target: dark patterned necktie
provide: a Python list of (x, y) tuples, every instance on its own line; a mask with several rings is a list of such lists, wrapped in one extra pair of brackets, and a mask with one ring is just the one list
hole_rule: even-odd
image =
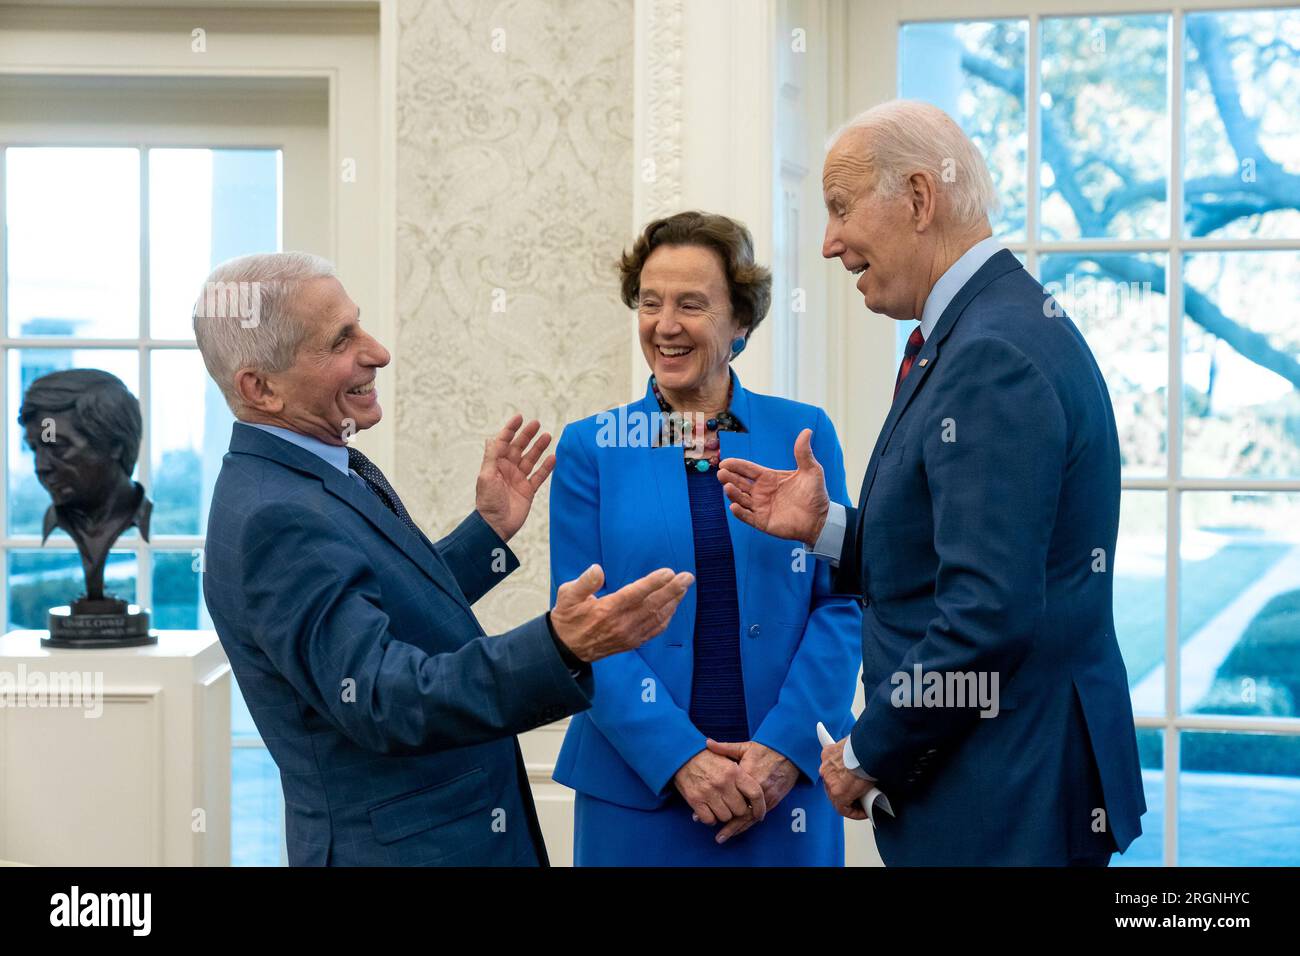
[(421, 534), (397, 494), (380, 469), (357, 448), (348, 447), (348, 466), (358, 474), (381, 501), (391, 511), (420, 539)]
[(924, 344), (924, 339), (919, 326), (910, 335), (906, 344), (903, 358), (901, 362), (894, 389), (894, 398), (896, 398), (904, 380), (911, 369), (917, 355)]

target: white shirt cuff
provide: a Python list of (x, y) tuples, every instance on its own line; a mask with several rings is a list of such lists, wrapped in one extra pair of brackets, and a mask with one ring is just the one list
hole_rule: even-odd
[(869, 775), (863, 770), (852, 748), (851, 735), (845, 739), (842, 757), (845, 768), (849, 770), (857, 776), (866, 779), (871, 779)]
[(812, 555), (827, 561), (834, 567), (838, 567), (846, 531), (846, 509), (841, 503), (831, 501), (824, 526), (812, 550)]
[[(877, 805), (892, 817), (894, 812), (887, 796), (878, 787), (872, 786), (859, 802), (867, 814), (869, 820), (874, 828), (874, 811)], [(863, 770), (853, 750), (850, 736), (845, 739), (842, 756), (845, 768), (855, 775), (865, 779), (871, 779), (869, 775)]]

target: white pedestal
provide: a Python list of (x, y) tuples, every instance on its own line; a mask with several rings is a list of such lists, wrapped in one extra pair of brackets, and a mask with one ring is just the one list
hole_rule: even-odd
[(39, 642), (45, 631), (19, 630), (0, 636), (0, 859), (49, 866), (228, 865), (230, 860), (230, 668), (215, 633), (208, 631), (160, 631), (157, 645), (103, 650), (46, 649)]

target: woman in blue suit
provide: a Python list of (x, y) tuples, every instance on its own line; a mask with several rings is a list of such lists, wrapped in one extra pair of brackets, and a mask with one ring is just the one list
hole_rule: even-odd
[(818, 720), (839, 740), (852, 725), (851, 707), (860, 657), (861, 609), (853, 599), (831, 594), (828, 568), (806, 553), (803, 544), (762, 535), (730, 514), (716, 473), (719, 459), (733, 456), (760, 461), (774, 468), (794, 468), (794, 440), (806, 428), (832, 498), (848, 503), (841, 452), (832, 423), (818, 407), (746, 391), (729, 366), (765, 315), (770, 301), (771, 273), (754, 263), (752, 240), (744, 225), (721, 216), (688, 211), (650, 223), (621, 262), (623, 302), (637, 310), (640, 344), (652, 374), (643, 400), (567, 425), (559, 444), (550, 498), (552, 592), (595, 563), (604, 570), (603, 595), (661, 566), (694, 572), (696, 580), (665, 632), (637, 650), (597, 661), (592, 708), (572, 718), (553, 778), (575, 790), (575, 865), (844, 865), (843, 821), (821, 791)]

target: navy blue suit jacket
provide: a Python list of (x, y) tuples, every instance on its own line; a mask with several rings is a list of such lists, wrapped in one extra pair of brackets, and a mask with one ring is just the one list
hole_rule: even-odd
[[(1126, 672), (1115, 635), (1111, 595), (1121, 492), (1118, 437), (1105, 382), (1082, 335), (1009, 251), (991, 257), (953, 298), (915, 359), (877, 439), (856, 509), (851, 509), (835, 587), (863, 598), (863, 677), (868, 705), (851, 732), (854, 754), (890, 797), (898, 817), (878, 814), (877, 843), (886, 864), (1058, 864), (1128, 846), (1139, 833), (1145, 807)], [(998, 678), (998, 716), (982, 717), (977, 706), (925, 706), (910, 690), (920, 675), (956, 673)]]
[(436, 545), (409, 530), (368, 488), (317, 456), (267, 432), (236, 422), (213, 496), (205, 552), (204, 596), (211, 616), (257, 728), (282, 774), (289, 863), (296, 865), (546, 865), (547, 858), (515, 735), (590, 706), (591, 672), (575, 678), (560, 657), (543, 616), (499, 636), (486, 638), (470, 607), (519, 562), (476, 511)]

